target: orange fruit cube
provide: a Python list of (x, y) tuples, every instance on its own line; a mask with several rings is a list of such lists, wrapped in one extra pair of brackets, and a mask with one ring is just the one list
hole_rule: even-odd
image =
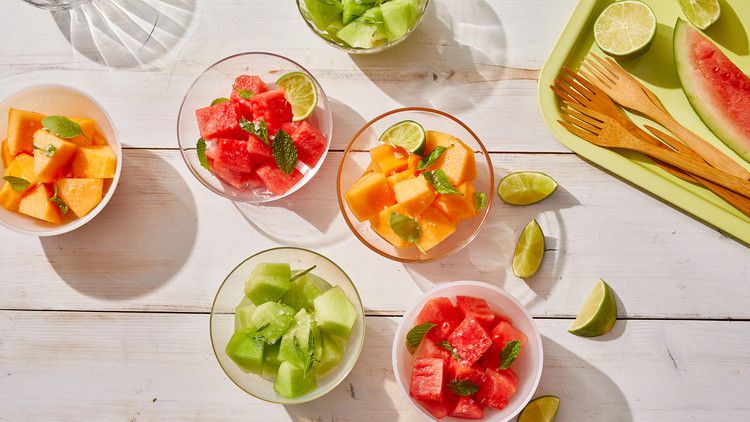
[(103, 179), (81, 178), (62, 178), (57, 181), (56, 185), (58, 189), (58, 196), (69, 208), (77, 217), (82, 217), (89, 213), (102, 200), (103, 190)]
[(36, 131), (42, 128), (41, 122), (45, 115), (31, 111), (10, 108), (8, 114), (8, 126), (7, 133), (8, 149), (12, 157), (24, 152), (31, 154), (33, 153), (33, 136)]
[(79, 147), (75, 154), (71, 168), (73, 177), (78, 178), (98, 178), (102, 179), (113, 178), (116, 170), (117, 158), (113, 150), (108, 145), (95, 145)]
[(76, 123), (81, 127), (82, 131), (86, 136), (80, 135), (67, 140), (77, 145), (81, 146), (85, 146), (92, 145), (97, 132), (96, 125), (96, 121), (92, 119), (88, 118), (70, 117), (66, 117), (70, 120)]
[(442, 146), (447, 148), (433, 166), (425, 170), (441, 169), (444, 172), (451, 183), (456, 186), (467, 180), (474, 180), (477, 176), (476, 163), (473, 151), (461, 141), (459, 139), (447, 134), (435, 131), (427, 131), (426, 138), (426, 146), (427, 154), (433, 150), (438, 146)]
[(472, 217), (476, 214), (475, 197), (475, 189), (471, 181), (466, 181), (455, 187), (460, 194), (439, 194), (434, 205), (455, 224), (465, 219)]
[(387, 207), (394, 204), (395, 200), (393, 190), (382, 173), (375, 172), (366, 174), (355, 183), (345, 194), (346, 201), (351, 211), (359, 221), (364, 221), (369, 219)]
[(407, 160), (407, 168), (411, 170), (411, 171), (415, 173), (418, 171), (417, 168), (422, 157), (419, 156), (415, 154), (410, 154)]
[(394, 246), (400, 249), (410, 247), (411, 243), (406, 241), (396, 234), (391, 227), (390, 222), (390, 218), (393, 212), (398, 212), (396, 213), (407, 215), (406, 211), (402, 209), (401, 204), (397, 204), (383, 210), (370, 219), (371, 228), (379, 235)]
[(424, 176), (420, 174), (419, 176), (398, 182), (393, 186), (396, 202), (400, 204), (402, 208), (410, 215), (419, 215), (432, 204), (436, 197), (436, 193)]
[(421, 235), (418, 243), (423, 251), (428, 251), (443, 241), (448, 237), (455, 232), (457, 226), (435, 207), (428, 207), (417, 219), (421, 229)]
[(2, 163), (4, 167), (8, 167), (13, 160), (14, 156), (10, 154), (9, 148), (8, 147), (8, 143), (7, 139), (2, 141), (2, 145), (0, 147), (0, 151), (2, 158)]
[(405, 170), (397, 173), (387, 177), (387, 180), (392, 186), (402, 181), (410, 179), (415, 177), (415, 173), (408, 168)]
[(0, 190), (0, 205), (9, 210), (14, 211), (18, 211), (18, 207), (23, 193), (29, 190), (36, 183), (36, 179), (34, 171), (34, 158), (27, 154), (19, 154), (5, 170), (5, 176), (12, 176), (21, 178), (25, 180), (29, 181), (30, 185), (27, 189), (17, 192), (12, 188), (10, 182), (5, 182)]
[(373, 169), (386, 175), (390, 175), (402, 171), (407, 168), (409, 154), (388, 144), (383, 144), (370, 150)]
[[(35, 132), (33, 138), (33, 143), (38, 149), (34, 149), (34, 169), (37, 180), (44, 183), (52, 182), (57, 178), (73, 156), (77, 148), (73, 143), (55, 136), (43, 128)], [(48, 154), (48, 147), (52, 151)]]
[(49, 188), (43, 184), (39, 184), (26, 193), (21, 199), (19, 205), (18, 212), (33, 217), (56, 224), (61, 224), (61, 214), (60, 210), (56, 204), (49, 200), (53, 195)]

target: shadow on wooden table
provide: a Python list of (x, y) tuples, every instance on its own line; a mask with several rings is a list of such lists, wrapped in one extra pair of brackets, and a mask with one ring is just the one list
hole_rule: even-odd
[[(507, 60), (506, 38), (502, 22), (485, 0), (466, 0), (459, 2), (447, 2), (433, 1), (429, 6), (421, 24), (410, 37), (397, 46), (376, 55), (351, 55), (352, 60), (383, 92), (407, 106), (427, 105), (449, 112), (458, 112), (475, 108), (489, 98), (496, 87), (496, 82), (507, 79), (510, 70), (504, 66)], [(398, 63), (398, 68), (384, 67), (384, 63)]]
[(154, 152), (143, 150), (125, 150), (124, 166), (119, 184), (110, 202), (97, 217), (79, 229), (64, 235), (39, 239), (48, 260), (59, 276), (74, 289), (86, 295), (112, 300), (122, 300), (144, 295), (166, 283), (178, 272), (191, 252), (196, 238), (197, 222), (197, 209), (192, 193), (179, 173)]

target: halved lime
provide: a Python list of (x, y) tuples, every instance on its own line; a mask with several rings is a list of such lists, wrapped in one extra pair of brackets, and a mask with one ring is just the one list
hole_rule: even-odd
[(536, 220), (532, 220), (526, 226), (519, 239), (514, 252), (512, 267), (514, 273), (517, 277), (526, 278), (533, 276), (541, 265), (544, 253), (545, 245), (544, 235), (539, 225)]
[(425, 129), (417, 122), (410, 120), (406, 120), (395, 124), (390, 127), (380, 136), (379, 140), (394, 146), (403, 148), (411, 152), (421, 156), (424, 152), (426, 141)]
[(300, 121), (306, 119), (316, 109), (318, 98), (317, 86), (311, 77), (307, 74), (303, 72), (292, 72), (284, 75), (277, 80), (276, 84), (284, 89), (284, 96), (291, 105), (293, 114), (293, 121)]
[(605, 334), (610, 331), (616, 322), (617, 308), (614, 296), (610, 288), (604, 280), (599, 280), (591, 293), (581, 308), (576, 319), (568, 331), (573, 334), (586, 337), (595, 337)]
[(657, 25), (656, 16), (650, 7), (640, 0), (624, 0), (610, 4), (599, 16), (594, 25), (594, 35), (596, 43), (603, 52), (624, 59), (634, 57), (647, 51), (655, 37)]
[(519, 415), (517, 422), (554, 422), (559, 408), (560, 400), (557, 396), (545, 395), (536, 398), (529, 402)]
[(720, 16), (720, 5), (718, 0), (679, 0), (679, 3), (685, 15), (691, 23), (702, 30), (706, 29), (712, 24), (718, 20)]
[(544, 199), (553, 193), (558, 188), (558, 183), (548, 175), (537, 172), (523, 171), (509, 174), (500, 181), (497, 188), (497, 195), (505, 202), (512, 205), (528, 205), (536, 203)]

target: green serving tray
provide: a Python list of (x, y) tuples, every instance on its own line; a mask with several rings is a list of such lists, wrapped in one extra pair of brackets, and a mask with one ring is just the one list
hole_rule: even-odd
[[(538, 92), (541, 111), (550, 130), (563, 144), (574, 152), (718, 229), (750, 246), (750, 219), (706, 189), (683, 181), (664, 171), (640, 154), (614, 151), (594, 146), (570, 133), (557, 122), (559, 115), (559, 101), (549, 87), (564, 65), (576, 70), (582, 58), (590, 52), (603, 54), (593, 41), (593, 25), (600, 12), (615, 0), (581, 0), (565, 28), (541, 72)], [(705, 126), (689, 104), (680, 86), (673, 62), (672, 39), (674, 25), (678, 17), (685, 19), (677, 0), (646, 0), (657, 16), (658, 26), (654, 43), (646, 54), (621, 64), (655, 93), (677, 120), (718, 147), (750, 170), (750, 164), (746, 163), (727, 147)], [(739, 67), (747, 72), (750, 68), (749, 34), (750, 22), (750, 0), (720, 0), (722, 10), (721, 19), (704, 32), (718, 44)], [(651, 123), (642, 117), (630, 115), (635, 122)]]

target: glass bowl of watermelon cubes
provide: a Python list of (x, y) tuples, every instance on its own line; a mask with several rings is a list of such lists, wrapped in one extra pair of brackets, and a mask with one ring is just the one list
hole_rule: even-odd
[(393, 371), (403, 393), (419, 412), (432, 419), (455, 421), (467, 419), (484, 419), (490, 421), (509, 421), (519, 413), (533, 396), (540, 380), (543, 366), (543, 352), (541, 335), (531, 316), (517, 300), (501, 289), (486, 283), (471, 281), (458, 281), (442, 285), (428, 292), (411, 307), (402, 319), (395, 334), (392, 351)]
[(493, 203), (494, 172), (490, 156), (476, 134), (460, 120), (449, 114), (435, 109), (412, 107), (393, 110), (379, 116), (364, 125), (351, 141), (341, 159), (338, 176), (338, 197), (341, 210), (347, 224), (358, 239), (370, 249), (389, 259), (409, 263), (428, 262), (456, 253), (470, 243), (483, 227)]
[(186, 93), (179, 111), (177, 126), (178, 142), (184, 160), (195, 177), (210, 190), (233, 201), (258, 204), (279, 199), (291, 194), (307, 183), (318, 171), (326, 157), (333, 130), (331, 110), (323, 89), (311, 74), (299, 64), (283, 56), (266, 52), (248, 52), (227, 57), (210, 66), (196, 79)]
[(220, 287), (212, 305), (210, 331), (214, 354), (225, 373), (236, 385), (249, 394), (265, 401), (282, 404), (299, 404), (321, 397), (339, 385), (354, 367), (363, 346), (365, 333), (364, 309), (356, 287), (344, 271), (331, 260), (313, 251), (292, 247), (280, 247), (260, 252), (246, 259), (230, 273)]
[(336, 0), (297, 0), (298, 9), (304, 20), (313, 32), (328, 43), (351, 54), (369, 54), (383, 51), (402, 42), (416, 29), (424, 15), (430, 0), (392, 0), (386, 1)]

